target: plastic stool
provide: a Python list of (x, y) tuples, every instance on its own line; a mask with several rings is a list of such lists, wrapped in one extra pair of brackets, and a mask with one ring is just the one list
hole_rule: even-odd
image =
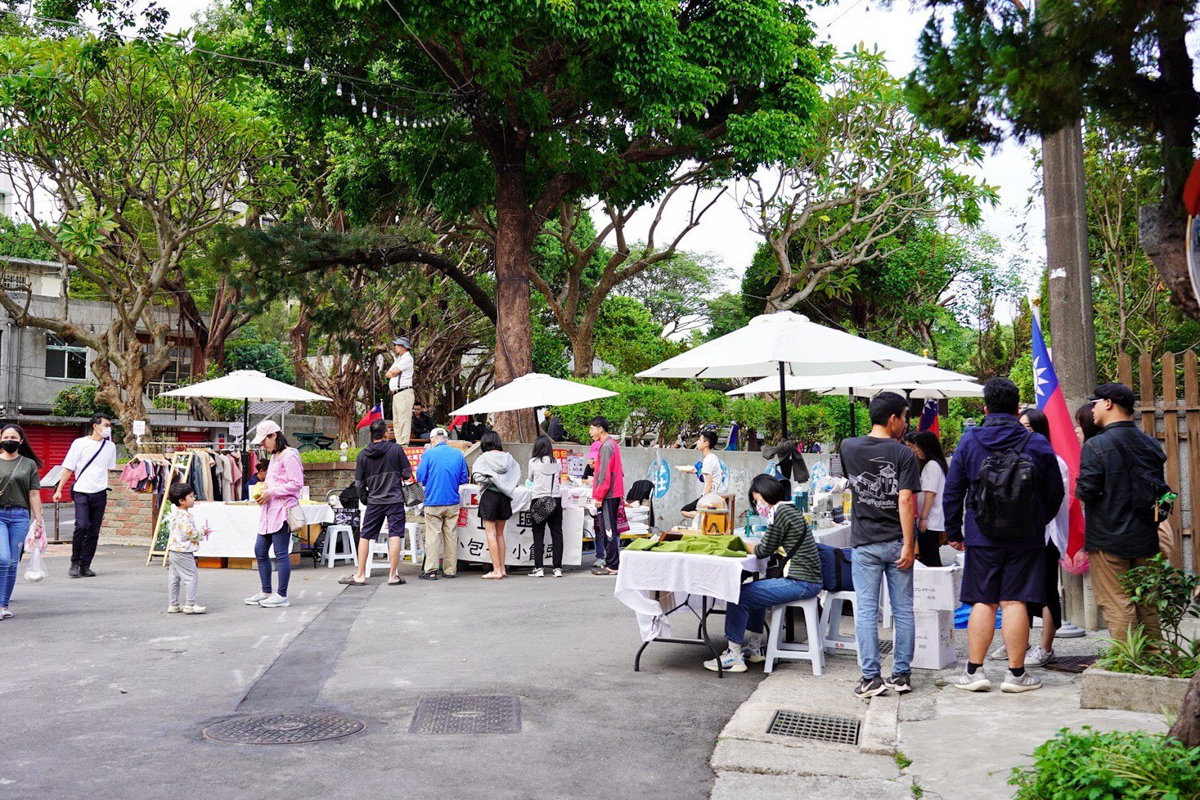
[[(390, 567), (389, 559), (389, 538), (387, 535), (387, 527), (385, 522), (380, 532), (374, 541), (370, 541), (366, 563), (364, 569), (366, 579), (371, 576), (372, 566), (379, 566)], [(377, 556), (383, 556), (383, 565), (377, 564), (376, 559)]]
[[(338, 560), (351, 562), (357, 567), (358, 563), (357, 550), (354, 545), (353, 530), (349, 525), (333, 525), (327, 527), (324, 547), (322, 556), (328, 568), (332, 568)], [(339, 552), (339, 539), (344, 546), (343, 552)]]
[(837, 592), (824, 592), (821, 626), (826, 652), (845, 651), (858, 651), (855, 633), (853, 628), (848, 636), (841, 632), (844, 605), (849, 603), (855, 621), (857, 617), (857, 594), (852, 591), (839, 591)]
[(401, 562), (407, 557), (415, 565), (422, 566), (424, 554), (423, 548), (422, 525), (418, 522), (406, 522), (405, 530), (401, 545)]
[[(825, 648), (821, 628), (818, 599), (815, 597), (772, 607), (764, 671), (767, 675), (772, 671), (775, 660), (807, 660), (811, 662), (814, 676), (823, 675)], [(804, 612), (808, 641), (803, 644), (783, 642), (783, 616), (787, 608), (799, 608)]]

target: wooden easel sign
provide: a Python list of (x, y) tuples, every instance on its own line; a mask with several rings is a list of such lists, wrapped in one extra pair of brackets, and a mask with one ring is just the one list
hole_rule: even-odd
[(159, 508), (155, 530), (146, 564), (148, 566), (156, 556), (163, 558), (163, 567), (167, 565), (167, 547), (169, 540), (169, 510), (170, 506), (169, 495), (170, 489), (175, 483), (188, 481), (193, 463), (194, 453), (189, 450), (176, 453), (173, 458), (168, 478), (165, 484), (162, 500)]

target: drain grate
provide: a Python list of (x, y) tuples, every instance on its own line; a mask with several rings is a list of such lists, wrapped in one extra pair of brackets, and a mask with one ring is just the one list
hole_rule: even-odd
[(521, 729), (521, 715), (519, 698), (515, 696), (436, 696), (421, 699), (409, 729), (410, 733), (429, 734), (500, 734), (519, 733)]
[(858, 745), (860, 721), (852, 718), (779, 710), (775, 714), (766, 733), (839, 744)]
[(1045, 665), (1045, 669), (1070, 673), (1083, 673), (1085, 670), (1096, 662), (1098, 656), (1092, 655), (1086, 656), (1059, 656), (1053, 661)]
[(354, 734), (364, 729), (365, 724), (357, 719), (337, 714), (309, 713), (276, 713), (239, 716), (224, 720), (209, 726), (203, 730), (203, 737), (216, 741), (241, 744), (296, 744), (316, 742), (340, 738)]
[(882, 655), (891, 653), (893, 649), (894, 644), (893, 640), (887, 639), (881, 639), (879, 642), (879, 653)]

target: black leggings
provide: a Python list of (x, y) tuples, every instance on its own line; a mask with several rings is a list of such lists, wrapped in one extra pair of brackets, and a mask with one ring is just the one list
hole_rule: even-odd
[(551, 542), (553, 567), (559, 570), (562, 566), (564, 541), (563, 536), (563, 511), (560, 499), (556, 499), (555, 509), (547, 519), (540, 523), (532, 522), (534, 564), (537, 569), (543, 567), (545, 549), (544, 544), (545, 529), (549, 526)]
[(1027, 608), (1030, 618), (1041, 615), (1044, 610), (1049, 610), (1053, 626), (1055, 630), (1059, 629), (1063, 623), (1062, 611), (1058, 585), (1060, 552), (1053, 543), (1047, 543), (1044, 548), (1045, 566), (1045, 588), (1046, 604), (1027, 603)]
[(942, 565), (939, 551), (943, 532), (931, 530), (923, 531), (917, 530), (918, 561), (927, 567), (941, 567)]

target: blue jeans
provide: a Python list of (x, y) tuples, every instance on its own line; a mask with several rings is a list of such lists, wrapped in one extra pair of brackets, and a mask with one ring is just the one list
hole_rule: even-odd
[(289, 554), (291, 535), (289, 526), (285, 520), (282, 529), (272, 534), (259, 534), (256, 539), (255, 550), (262, 592), (271, 594), (271, 564), (269, 559), (270, 551), (273, 547), (277, 565), (279, 589), (278, 593), (282, 598), (287, 596), (291, 568)]
[(766, 610), (771, 607), (794, 601), (815, 597), (822, 589), (822, 584), (784, 578), (757, 580), (742, 586), (738, 603), (727, 603), (725, 633), (731, 645), (744, 643), (745, 632), (762, 633), (764, 629)]
[(22, 553), (24, 542), (30, 526), (30, 512), (23, 508), (0, 509), (0, 608), (8, 608), (17, 578), (19, 560)]
[(878, 620), (881, 579), (886, 579), (894, 623), (895, 635), (893, 655), (893, 674), (900, 675), (910, 673), (915, 641), (915, 633), (913, 607), (913, 569), (901, 570), (894, 563), (901, 555), (902, 541), (895, 541), (864, 545), (853, 548), (852, 569), (853, 584), (857, 597), (856, 637), (859, 661), (863, 677), (870, 678), (881, 676), (878, 629)]

